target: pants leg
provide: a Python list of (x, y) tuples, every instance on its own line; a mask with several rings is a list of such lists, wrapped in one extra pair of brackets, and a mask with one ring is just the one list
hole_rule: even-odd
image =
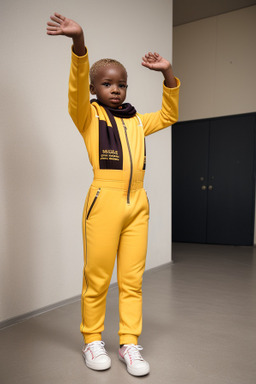
[(130, 343), (137, 344), (137, 340), (142, 330), (142, 280), (145, 266), (147, 247), (148, 224), (149, 212), (148, 202), (145, 190), (141, 189), (132, 193), (131, 198), (131, 207), (132, 213), (128, 217), (126, 225), (123, 229), (121, 234), (117, 259), (117, 267), (119, 291), (119, 313), (120, 319), (119, 330), (120, 344), (128, 344)]
[(119, 242), (121, 224), (122, 208), (121, 199), (112, 191), (101, 189), (99, 193), (97, 188), (91, 187), (85, 205), (83, 221), (84, 247), (84, 263), (83, 286), (81, 305), (82, 313), (82, 320), (80, 329), (84, 337), (85, 343), (101, 340), (101, 334), (104, 329), (104, 325), (107, 293), (113, 270)]

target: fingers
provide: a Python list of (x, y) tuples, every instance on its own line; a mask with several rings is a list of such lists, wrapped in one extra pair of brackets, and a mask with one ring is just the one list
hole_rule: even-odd
[(54, 14), (55, 17), (63, 21), (65, 20), (65, 16), (62, 15), (56, 12)]
[(155, 59), (159, 57), (159, 54), (155, 52), (154, 53), (150, 52), (149, 51), (146, 55), (145, 53), (145, 57), (147, 57), (149, 59)]
[(65, 17), (55, 12), (54, 14), (55, 15), (50, 17), (52, 21), (57, 22), (55, 23), (61, 24), (65, 19)]
[(146, 62), (151, 63), (158, 61), (160, 57), (161, 56), (157, 53), (148, 52), (144, 57), (142, 57), (143, 62), (146, 63)]
[(50, 35), (58, 35), (62, 34), (61, 25), (65, 20), (65, 17), (55, 12), (53, 16), (49, 16), (52, 21), (47, 23), (47, 34)]
[(155, 65), (161, 58), (161, 56), (157, 53), (148, 52), (143, 58), (142, 56), (142, 62), (141, 64), (146, 67), (150, 69), (154, 69)]
[(63, 33), (62, 32), (59, 25), (49, 22), (47, 24), (47, 34), (51, 35), (55, 35)]

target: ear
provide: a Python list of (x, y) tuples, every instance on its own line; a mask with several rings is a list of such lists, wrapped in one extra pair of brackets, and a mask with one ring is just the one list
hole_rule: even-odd
[(96, 93), (95, 88), (93, 84), (90, 84), (90, 93), (93, 95), (97, 94)]

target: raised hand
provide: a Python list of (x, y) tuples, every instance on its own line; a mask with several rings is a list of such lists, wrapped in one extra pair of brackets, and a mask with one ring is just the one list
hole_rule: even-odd
[(86, 52), (84, 44), (84, 38), (83, 31), (80, 25), (74, 21), (63, 16), (58, 13), (54, 13), (55, 15), (50, 17), (51, 21), (47, 23), (47, 34), (54, 36), (63, 35), (69, 37), (73, 39), (73, 47), (74, 53), (79, 56), (83, 56)]
[(53, 21), (47, 23), (47, 34), (50, 35), (64, 35), (71, 38), (75, 38), (79, 36), (83, 33), (83, 31), (79, 24), (74, 21), (63, 16), (57, 13), (53, 13), (55, 14), (49, 18)]
[(159, 71), (167, 70), (171, 66), (169, 61), (165, 59), (157, 53), (152, 54), (154, 53), (149, 52), (143, 57), (142, 58), (142, 65), (152, 70)]
[(154, 53), (149, 52), (143, 57), (142, 58), (142, 62), (141, 64), (145, 67), (151, 70), (160, 71), (162, 72), (165, 79), (165, 85), (168, 87), (173, 88), (171, 87), (176, 87), (177, 84), (175, 78), (173, 74), (172, 67), (169, 61), (165, 59), (157, 53), (152, 54)]

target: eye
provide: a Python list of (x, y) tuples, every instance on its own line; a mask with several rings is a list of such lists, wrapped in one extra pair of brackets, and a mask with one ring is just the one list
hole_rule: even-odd
[(123, 89), (126, 89), (128, 86), (124, 84), (119, 84), (119, 87)]
[(111, 86), (110, 85), (110, 83), (109, 82), (105, 82), (101, 84), (104, 86), (107, 87)]

